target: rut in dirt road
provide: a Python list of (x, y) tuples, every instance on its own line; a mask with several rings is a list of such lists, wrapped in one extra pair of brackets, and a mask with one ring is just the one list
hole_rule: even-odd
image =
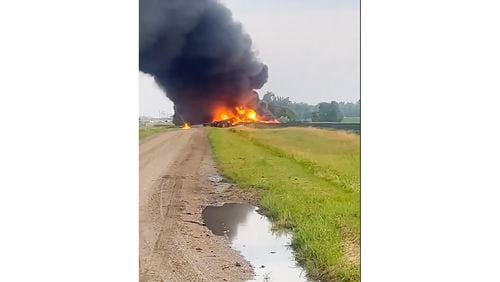
[(215, 236), (203, 225), (201, 215), (202, 208), (209, 203), (215, 192), (207, 177), (216, 173), (205, 131), (202, 127), (188, 130), (179, 130), (156, 135), (140, 143), (140, 204), (139, 208), (140, 226), (140, 281), (225, 281), (243, 281), (252, 278), (252, 268), (241, 256), (229, 247), (223, 238)]

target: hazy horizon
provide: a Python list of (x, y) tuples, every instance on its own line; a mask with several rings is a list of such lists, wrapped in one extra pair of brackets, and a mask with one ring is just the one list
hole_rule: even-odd
[[(338, 1), (334, 3), (326, 0), (299, 1), (295, 0), (278, 0), (274, 1), (256, 0), (251, 2), (243, 0), (223, 0), (222, 2), (231, 9), (235, 20), (242, 23), (245, 30), (251, 37), (261, 60), (269, 66), (269, 80), (259, 92), (260, 96), (269, 91), (281, 96), (290, 97), (291, 101), (313, 104), (332, 101), (356, 102), (360, 97), (360, 63), (359, 1)], [(156, 84), (151, 76), (139, 72), (139, 112), (141, 116), (158, 116), (160, 111), (173, 114), (173, 104)]]

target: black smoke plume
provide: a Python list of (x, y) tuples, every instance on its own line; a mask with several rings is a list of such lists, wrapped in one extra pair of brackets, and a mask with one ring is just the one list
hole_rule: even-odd
[(139, 66), (141, 71), (152, 75), (157, 83), (174, 103), (176, 114), (189, 123), (211, 122), (213, 108), (219, 106), (234, 107), (240, 105), (248, 105), (257, 108), (257, 112), (266, 110), (260, 106), (258, 94), (253, 89), (260, 89), (268, 80), (268, 68), (256, 57), (250, 36), (245, 33), (240, 23), (235, 22), (229, 9), (216, 0), (140, 0), (139, 30), (140, 46)]

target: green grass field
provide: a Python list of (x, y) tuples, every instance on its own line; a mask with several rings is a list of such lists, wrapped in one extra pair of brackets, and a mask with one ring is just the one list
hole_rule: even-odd
[(344, 117), (342, 121), (340, 122), (349, 123), (360, 123), (360, 117)]
[(267, 129), (249, 129), (244, 127), (227, 129), (209, 128), (208, 134), (219, 168), (224, 176), (238, 184), (243, 189), (262, 189), (260, 205), (278, 228), (282, 227), (293, 230), (293, 244), (298, 260), (302, 262), (312, 277), (319, 278), (323, 281), (360, 281), (360, 275), (360, 154), (360, 140), (358, 135), (337, 131), (301, 128)]
[(145, 127), (139, 128), (139, 139), (141, 140), (145, 138), (153, 135), (159, 133), (177, 129), (176, 127), (159, 127), (147, 126), (149, 127)]

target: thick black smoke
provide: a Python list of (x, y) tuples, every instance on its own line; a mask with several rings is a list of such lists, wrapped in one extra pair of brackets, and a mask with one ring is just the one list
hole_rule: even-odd
[(153, 75), (156, 81), (174, 103), (176, 112), (187, 122), (198, 123), (211, 121), (213, 108), (220, 105), (232, 107), (246, 103), (258, 105), (258, 97), (252, 89), (260, 89), (268, 80), (268, 67), (258, 60), (252, 48), (251, 38), (244, 32), (241, 24), (234, 21), (230, 10), (216, 0), (140, 0), (140, 55), (139, 63), (141, 71)]

